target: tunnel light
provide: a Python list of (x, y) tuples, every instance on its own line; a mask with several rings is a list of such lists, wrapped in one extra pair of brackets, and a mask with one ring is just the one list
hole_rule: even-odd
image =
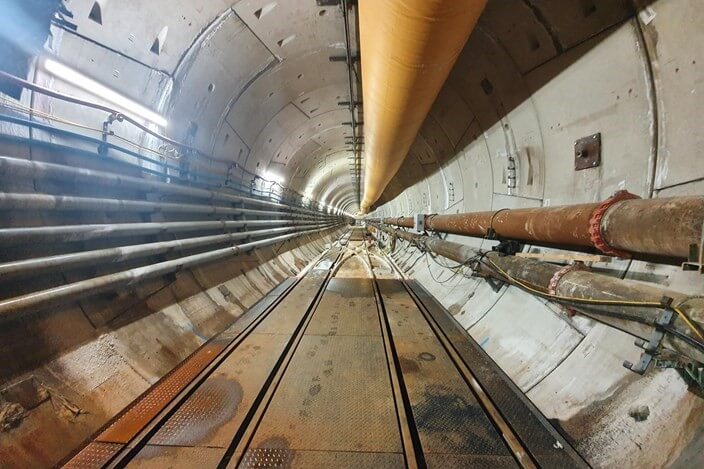
[(263, 172), (262, 178), (267, 181), (281, 185), (284, 181), (284, 177), (280, 175), (267, 170)]
[(122, 109), (135, 116), (164, 128), (168, 126), (168, 122), (164, 117), (102, 84), (63, 64), (51, 58), (45, 58), (43, 64), (44, 69), (56, 77), (79, 88)]

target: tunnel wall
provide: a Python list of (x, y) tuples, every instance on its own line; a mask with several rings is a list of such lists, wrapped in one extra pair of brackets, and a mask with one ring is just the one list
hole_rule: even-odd
[[(450, 213), (597, 202), (624, 188), (643, 198), (703, 194), (704, 162), (696, 156), (702, 134), (693, 128), (703, 121), (693, 109), (704, 104), (698, 85), (704, 74), (700, 47), (703, 16), (693, 0), (664, 0), (640, 6), (637, 17), (618, 7), (622, 2), (574, 2), (574, 9), (545, 2), (515, 2), (490, 2), (477, 30), (473, 34), (423, 126), (408, 159), (384, 195), (384, 200), (373, 216), (398, 216), (419, 213)], [(597, 467), (648, 467), (700, 465), (704, 402), (689, 390), (674, 370), (654, 370), (641, 378), (623, 367), (623, 360), (637, 361), (640, 353), (631, 336), (579, 316), (571, 317), (566, 310), (511, 287), (496, 292), (484, 281), (455, 274), (445, 267), (454, 264), (420, 255), (404, 244), (394, 255), (401, 265), (435, 295), (548, 417), (557, 420), (588, 460)], [(619, 260), (591, 266), (615, 276), (661, 284), (694, 295), (704, 294), (702, 276), (676, 268), (634, 261)], [(574, 171), (574, 141), (600, 132), (603, 158), (598, 168)], [(494, 242), (451, 235), (447, 239), (488, 249)], [(639, 423), (633, 416), (638, 406), (648, 406), (649, 418)], [(511, 188), (509, 156), (516, 161), (517, 184)], [(532, 252), (550, 252), (550, 249), (525, 247)]]
[(121, 291), (4, 321), (0, 333), (0, 350), (3, 356), (10, 357), (2, 368), (0, 410), (0, 459), (3, 467), (48, 467), (53, 466), (209, 339), (232, 324), (249, 308), (285, 279), (296, 275), (339, 237), (341, 231), (337, 229), (317, 235), (310, 235), (234, 258), (181, 271), (169, 277), (148, 282), (126, 291)]
[[(490, 3), (423, 127), (404, 166), (385, 193), (377, 213), (391, 216), (565, 204), (602, 200), (623, 187), (645, 198), (704, 193), (704, 161), (696, 155), (702, 141), (698, 85), (702, 78), (702, 13), (696, 0), (637, 1), (638, 17), (633, 17), (633, 2), (607, 0), (497, 0)], [(68, 64), (167, 116), (169, 136), (188, 142), (216, 158), (192, 163), (224, 174), (234, 162), (255, 173), (280, 172), (298, 192), (314, 187), (313, 196), (327, 201), (349, 198), (346, 141), (350, 114), (337, 103), (348, 98), (345, 64), (330, 63), (329, 56), (344, 54), (340, 11), (334, 8), (318, 8), (314, 2), (151, 0), (70, 0), (77, 33), (53, 24), (47, 48)], [(136, 319), (104, 328), (104, 304), (112, 298), (81, 302), (47, 317), (30, 315), (12, 340), (4, 340), (3, 355), (15, 357), (0, 387), (29, 380), (46, 399), (0, 436), (0, 445), (22, 465), (50, 465), (189, 353), (223, 323), (236, 317), (277, 279), (313, 259), (333, 236), (306, 244), (267, 262), (252, 258), (183, 273), (179, 278), (155, 281), (137, 291)], [(419, 259), (412, 249), (401, 249), (396, 258), (443, 303), (550, 419), (556, 419), (594, 466), (702, 465), (693, 449), (702, 444), (702, 401), (687, 391), (674, 370), (656, 371), (641, 379), (621, 367), (622, 360), (639, 358), (630, 336), (575, 316), (511, 288), (496, 293), (481, 281), (456, 277), (432, 260)], [(692, 294), (704, 294), (701, 279), (672, 268), (637, 262), (619, 261), (593, 266), (628, 278), (659, 283)], [(33, 145), (0, 141), (3, 154), (55, 162), (37, 142), (47, 141), (95, 152), (95, 145), (3, 123), (2, 133), (32, 139)], [(99, 128), (106, 115), (26, 92), (18, 102), (82, 125)], [(603, 149), (601, 167), (574, 172), (574, 140), (601, 131)], [(48, 75), (35, 61), (28, 79), (82, 97), (95, 98)], [(153, 150), (163, 144), (127, 125), (115, 123), (114, 131)], [(12, 213), (5, 218), (6, 225), (57, 223), (45, 213)], [(638, 423), (628, 413), (636, 406), (649, 406), (649, 419)], [(509, 190), (509, 155), (517, 162), (517, 186)], [(217, 286), (224, 283), (242, 305), (226, 301)], [(455, 241), (488, 248), (489, 242), (452, 236)], [(102, 22), (89, 18), (95, 3), (102, 5)], [(50, 438), (43, 429), (52, 427), (60, 438)], [(111, 158), (126, 160), (125, 155), (110, 151)], [(53, 122), (54, 126), (75, 129), (67, 123)], [(32, 184), (21, 190), (45, 190)], [(156, 38), (165, 38), (154, 53)]]
[[(334, 230), (262, 249), (257, 252), (146, 282), (133, 289), (119, 290), (1, 323), (0, 352), (8, 358), (0, 371), (0, 467), (50, 467), (54, 465), (207, 340), (225, 328), (285, 278), (297, 275), (342, 233)], [(45, 49), (58, 60), (140, 103), (169, 117), (167, 134), (212, 155), (213, 159), (191, 158), (191, 168), (207, 170), (225, 177), (234, 162), (261, 176), (272, 159), (266, 132), (283, 142), (286, 136), (278, 134), (279, 125), (286, 125), (292, 104), (280, 112), (281, 103), (299, 97), (299, 90), (288, 90), (281, 72), (298, 75), (315, 61), (327, 63), (329, 52), (301, 61), (291, 71), (281, 65), (285, 52), (271, 53), (267, 46), (276, 46), (276, 30), (265, 44), (238, 15), (246, 15), (253, 21), (256, 4), (243, 1), (238, 14), (226, 1), (190, 2), (95, 1), (74, 0), (66, 3), (74, 15), (77, 33), (53, 24)], [(111, 149), (101, 158), (92, 142), (0, 121), (0, 133), (25, 140), (0, 139), (1, 155), (140, 176), (139, 168), (161, 170), (161, 165), (143, 161)], [(5, 99), (62, 119), (53, 121), (42, 115), (10, 110), (11, 115), (98, 138), (107, 114), (25, 91), (19, 100)], [(190, 220), (198, 217), (103, 213), (11, 212), (2, 212), (2, 227)], [(3, 182), (3, 191), (131, 198), (141, 200), (184, 202), (182, 198), (131, 191), (111, 191), (101, 187), (17, 180)], [(3, 298), (111, 271), (108, 266), (99, 266), (6, 284), (0, 289)], [(250, 108), (244, 114), (260, 116), (262, 93), (269, 93), (267, 86), (279, 86), (281, 96), (270, 100), (264, 122), (243, 120), (250, 130), (243, 133), (246, 144), (224, 117), (239, 96), (244, 94)], [(164, 153), (165, 143), (125, 123), (115, 122), (110, 130), (140, 146), (110, 139), (144, 156), (154, 157), (152, 150)], [(49, 75), (38, 57), (31, 64), (28, 80), (79, 98), (101, 102), (100, 98)], [(0, 254), (2, 260), (59, 253), (62, 247), (33, 245)], [(315, 93), (337, 112), (337, 91), (329, 87)], [(70, 246), (75, 251), (107, 247), (111, 244), (91, 241)], [(160, 236), (120, 239), (123, 245), (172, 238)], [(321, 118), (305, 120), (306, 129), (318, 129), (326, 121), (321, 104)], [(164, 28), (168, 29), (159, 54), (149, 50)], [(95, 3), (102, 4), (102, 25), (89, 17)], [(314, 91), (319, 87), (318, 81), (300, 81), (302, 89)], [(266, 83), (246, 92), (262, 76)], [(249, 186), (252, 177), (247, 173), (240, 182)], [(331, 132), (343, 137), (340, 123)], [(64, 151), (42, 144), (65, 145)], [(335, 123), (345, 119), (333, 113)], [(279, 74), (264, 76), (268, 70)]]

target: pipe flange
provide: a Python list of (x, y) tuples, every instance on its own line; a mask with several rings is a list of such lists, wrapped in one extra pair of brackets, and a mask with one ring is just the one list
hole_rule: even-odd
[(626, 200), (639, 199), (640, 197), (625, 190), (621, 190), (616, 192), (613, 196), (604, 201), (592, 212), (589, 223), (589, 227), (590, 239), (593, 245), (600, 251), (605, 254), (623, 258), (631, 258), (630, 253), (612, 248), (604, 238), (602, 230), (602, 222), (606, 213), (612, 206), (621, 201)]
[[(577, 271), (586, 271), (589, 269), (581, 262), (576, 262), (576, 263), (568, 265), (559, 270), (554, 274), (549, 283), (548, 292), (551, 295), (557, 295), (557, 288), (560, 282), (565, 275), (570, 272)], [(568, 306), (563, 306), (566, 311), (567, 316), (571, 318), (579, 313), (575, 309)]]
[(581, 262), (576, 262), (573, 264), (567, 265), (562, 268), (556, 272), (552, 277), (549, 283), (548, 289), (548, 293), (553, 296), (557, 294), (557, 288), (559, 283), (566, 274), (573, 271), (584, 271), (588, 270), (586, 266)]

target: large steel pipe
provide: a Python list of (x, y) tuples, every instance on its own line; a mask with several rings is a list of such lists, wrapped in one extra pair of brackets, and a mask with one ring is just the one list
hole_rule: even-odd
[[(625, 258), (627, 254), (644, 254), (682, 259), (687, 257), (691, 245), (701, 244), (704, 221), (704, 197), (693, 196), (658, 199), (637, 199), (623, 200), (610, 204), (593, 204), (505, 210), (447, 215), (425, 215), (425, 228), (432, 231), (477, 237), (492, 237), (517, 240), (535, 244), (565, 247), (596, 248), (607, 254), (615, 254)], [(383, 218), (386, 224), (410, 228), (414, 226), (412, 217)]]
[(0, 301), (0, 318), (7, 319), (18, 313), (37, 310), (114, 289), (132, 287), (145, 280), (176, 272), (192, 267), (238, 255), (252, 250), (282, 242), (301, 236), (335, 228), (334, 227), (318, 228), (279, 236), (193, 255), (98, 277), (24, 295)]
[(359, 2), (361, 52), (365, 126), (365, 179), (362, 209), (365, 213), (379, 198), (390, 181), (400, 168), (423, 122), (466, 42), (486, 4), (486, 0), (366, 0)]
[(302, 231), (327, 225), (306, 224), (298, 226), (284, 227), (253, 231), (248, 231), (159, 242), (136, 245), (122, 246), (104, 249), (87, 251), (13, 261), (0, 264), (0, 281), (13, 277), (42, 274), (59, 270), (69, 269), (89, 265), (103, 265), (113, 263), (119, 263), (138, 258), (156, 255), (160, 255), (221, 244), (249, 238), (256, 238), (264, 236), (270, 236), (297, 231)]
[(215, 200), (259, 206), (282, 210), (291, 210), (306, 213), (316, 214), (320, 212), (284, 204), (221, 192), (164, 182), (94, 170), (8, 157), (0, 156), (0, 178), (47, 179), (66, 181), (77, 185), (84, 184), (102, 185), (120, 188), (128, 188), (152, 191), (168, 194), (175, 194), (209, 200)]
[(0, 192), (0, 210), (41, 210), (74, 211), (136, 212), (145, 213), (195, 213), (211, 215), (243, 215), (285, 217), (301, 219), (318, 219), (328, 216), (323, 214), (310, 215), (291, 211), (274, 211), (227, 207), (211, 205), (157, 202), (119, 199), (84, 197), (60, 195), (42, 194), (6, 193)]
[[(664, 296), (673, 298), (673, 304), (685, 314), (698, 330), (694, 331), (681, 316), (676, 315), (671, 325), (676, 334), (668, 334), (664, 345), (704, 364), (704, 338), (700, 334), (704, 333), (704, 298), (669, 290), (656, 285), (626, 280), (584, 270), (580, 270), (515, 256), (505, 256), (495, 252), (482, 252), (469, 246), (434, 238), (378, 226), (376, 227), (394, 236), (411, 242), (423, 249), (465, 265), (470, 265), (470, 261), (481, 256), (486, 262), (473, 265), (483, 275), (490, 276), (501, 280), (518, 281), (534, 289), (533, 293), (567, 304), (573, 309), (603, 323), (617, 328), (644, 339), (649, 339), (656, 320), (662, 309), (657, 307)], [(696, 342), (703, 344), (697, 347)]]
[(0, 229), (0, 246), (5, 247), (14, 245), (39, 242), (44, 243), (71, 242), (82, 241), (101, 238), (176, 233), (237, 229), (241, 228), (289, 225), (302, 225), (309, 222), (298, 220), (283, 219), (279, 220), (220, 221), (151, 222), (141, 223), (99, 224), (51, 226)]

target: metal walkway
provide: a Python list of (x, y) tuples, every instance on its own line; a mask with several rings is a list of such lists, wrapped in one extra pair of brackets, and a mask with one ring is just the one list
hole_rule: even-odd
[(331, 249), (302, 277), (289, 280), (270, 293), (233, 326), (206, 344), (119, 415), (64, 466), (79, 468), (108, 467), (245, 467), (285, 468), (402, 467), (587, 467), (583, 460), (438, 303), (415, 282), (403, 279), (381, 252), (368, 253), (356, 232), (339, 247)]

